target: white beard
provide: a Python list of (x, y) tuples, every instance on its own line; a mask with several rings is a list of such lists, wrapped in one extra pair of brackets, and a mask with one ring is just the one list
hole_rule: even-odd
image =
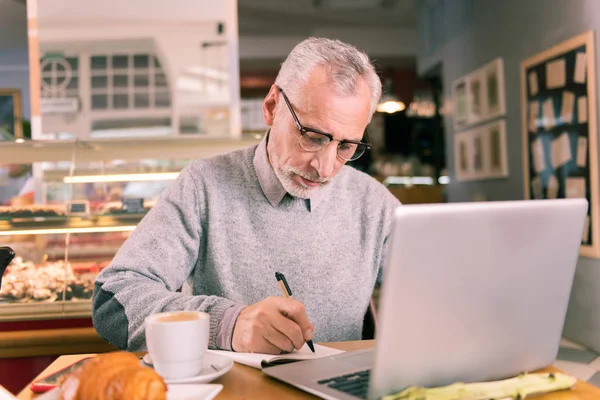
[(293, 175), (298, 175), (307, 179), (316, 181), (320, 181), (320, 178), (316, 179), (306, 176), (306, 174), (292, 167), (285, 165), (281, 165), (277, 156), (275, 155), (271, 155), (271, 159), (275, 173), (285, 190), (294, 197), (305, 199), (309, 199), (313, 195), (323, 186), (328, 182), (326, 180), (322, 182), (321, 186), (311, 187), (300, 184), (293, 180)]

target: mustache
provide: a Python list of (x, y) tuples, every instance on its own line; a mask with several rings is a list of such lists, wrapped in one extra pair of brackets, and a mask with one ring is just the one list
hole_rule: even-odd
[(309, 173), (298, 170), (294, 168), (289, 168), (289, 171), (295, 174), (300, 176), (305, 179), (315, 182), (322, 183), (326, 183), (330, 180), (327, 178), (323, 178), (317, 173)]

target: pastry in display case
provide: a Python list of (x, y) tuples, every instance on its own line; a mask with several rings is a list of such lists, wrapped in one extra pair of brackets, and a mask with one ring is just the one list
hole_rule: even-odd
[(123, 219), (102, 216), (74, 217), (65, 212), (64, 216), (53, 215), (45, 217), (24, 217), (20, 213), (18, 218), (3, 221), (0, 230), (0, 243), (12, 247), (17, 255), (5, 270), (0, 288), (0, 320), (29, 319), (63, 316), (89, 316), (91, 311), (90, 300), (92, 296), (95, 278), (100, 271), (108, 265), (114, 255), (143, 216), (139, 214)]
[(30, 261), (23, 261), (22, 257), (16, 257), (9, 265), (2, 280), (2, 286), (0, 290), (0, 302), (13, 302), (17, 303), (32, 302), (51, 302), (62, 299), (66, 300), (91, 299), (95, 279), (89, 274), (83, 274), (75, 272), (71, 265), (63, 261), (47, 262), (36, 264)]
[(91, 314), (91, 299), (96, 275), (108, 265), (121, 246), (142, 219), (153, 207), (163, 191), (175, 180), (182, 169), (194, 159), (208, 157), (257, 144), (260, 138), (242, 139), (216, 139), (212, 140), (180, 138), (154, 139), (124, 139), (86, 143), (30, 141), (20, 144), (0, 144), (0, 150), (7, 156), (0, 164), (27, 163), (32, 165), (35, 192), (33, 204), (11, 201), (12, 206), (0, 206), (0, 246), (8, 246), (14, 249), (16, 256), (3, 274), (0, 289), (0, 321), (52, 320), (70, 318), (89, 318)]
[(108, 264), (138, 223), (153, 206), (163, 191), (190, 160), (173, 160), (145, 159), (140, 161), (125, 161), (78, 162), (72, 169), (70, 163), (42, 163), (38, 164), (39, 190), (36, 194), (38, 203), (0, 207), (0, 244), (14, 248), (16, 255), (3, 274), (0, 290), (0, 320), (50, 316), (83, 316), (91, 314), (91, 300), (96, 276)]
[(66, 217), (64, 206), (58, 205), (51, 206), (47, 205), (28, 205), (26, 206), (6, 206), (0, 207), (0, 221), (13, 221), (17, 222), (22, 219), (27, 219), (39, 217), (50, 219), (50, 218), (65, 219)]
[[(153, 206), (160, 191), (154, 190), (150, 199), (122, 197), (122, 192), (117, 196), (114, 190), (106, 192), (112, 194), (103, 198), (93, 197), (84, 197), (76, 186), (84, 184), (72, 183), (74, 188), (67, 187), (74, 199), (63, 203), (47, 198), (43, 199), (51, 204), (35, 204), (0, 208), (0, 244), (12, 247), (17, 255), (4, 272), (0, 289), (0, 320), (15, 319), (15, 308), (22, 308), (22, 318), (29, 318), (32, 313), (39, 316), (58, 313), (68, 316), (72, 314), (82, 316), (91, 312), (90, 300), (92, 296), (95, 277), (108, 264), (138, 223)], [(54, 183), (45, 179), (44, 185), (49, 186)], [(128, 182), (118, 182), (126, 187)], [(73, 307), (74, 303), (84, 303), (88, 306), (79, 304)]]

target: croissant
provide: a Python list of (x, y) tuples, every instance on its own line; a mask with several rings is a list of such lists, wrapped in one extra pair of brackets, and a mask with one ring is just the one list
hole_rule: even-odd
[(126, 352), (112, 352), (99, 355), (87, 361), (78, 369), (69, 374), (61, 384), (59, 399), (64, 400), (166, 400), (167, 387), (163, 379), (152, 368), (141, 366), (136, 355)]

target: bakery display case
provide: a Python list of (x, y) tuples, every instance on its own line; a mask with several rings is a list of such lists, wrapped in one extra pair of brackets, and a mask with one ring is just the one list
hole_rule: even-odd
[(88, 318), (91, 314), (91, 299), (95, 277), (111, 260), (122, 244), (155, 203), (162, 192), (192, 160), (226, 152), (258, 143), (259, 138), (253, 137), (240, 139), (162, 139), (79, 142), (34, 142), (0, 145), (0, 152), (8, 155), (1, 163), (31, 163), (35, 192), (31, 202), (15, 201), (10, 205), (0, 207), (0, 245), (13, 247), (16, 256), (4, 273), (0, 289), (0, 322), (79, 318)]

